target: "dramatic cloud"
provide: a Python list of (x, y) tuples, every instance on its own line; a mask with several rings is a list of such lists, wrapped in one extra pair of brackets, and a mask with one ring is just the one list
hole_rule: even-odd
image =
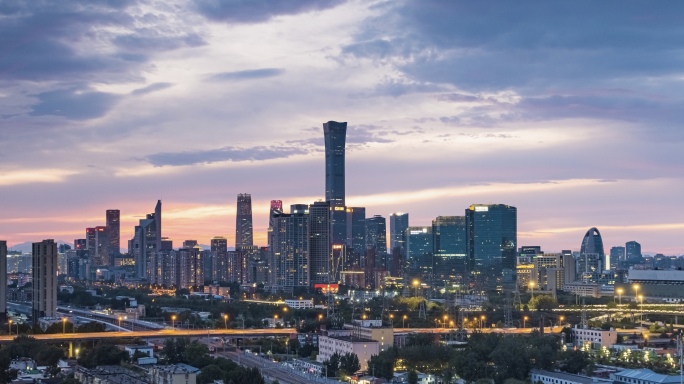
[(211, 20), (220, 21), (224, 21), (232, 23), (254, 23), (267, 21), (273, 17), (281, 15), (291, 15), (330, 8), (340, 4), (345, 0), (280, 0), (275, 2), (267, 0), (199, 0), (196, 4), (196, 9), (203, 15)]
[(151, 211), (157, 199), (164, 199), (165, 236), (196, 239), (205, 243), (213, 235), (233, 236), (235, 194), (247, 192), (253, 194), (256, 243), (264, 245), (270, 199), (282, 199), (286, 206), (324, 198), (323, 121), (347, 121), (346, 187), (349, 203), (367, 207), (367, 215), (410, 212), (412, 225), (428, 225), (437, 215), (461, 215), (469, 203), (498, 202), (518, 206), (520, 243), (542, 245), (546, 251), (577, 248), (586, 228), (600, 227), (607, 246), (638, 240), (649, 251), (684, 253), (681, 235), (682, 146), (684, 56), (680, 47), (684, 37), (680, 3), (601, 2), (581, 1), (566, 4), (534, 0), (530, 3), (356, 0), (340, 1), (284, 0), (19, 1), (0, 2), (0, 192), (3, 209), (0, 231), (10, 244), (47, 238), (81, 238), (85, 227), (97, 225), (106, 208), (122, 208), (122, 245), (139, 216)]

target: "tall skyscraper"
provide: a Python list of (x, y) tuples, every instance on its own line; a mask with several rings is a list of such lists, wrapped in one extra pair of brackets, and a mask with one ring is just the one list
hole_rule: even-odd
[(152, 253), (162, 249), (162, 205), (161, 200), (158, 200), (154, 213), (147, 214), (145, 219), (141, 219), (138, 226), (135, 227), (135, 234), (133, 239), (129, 241), (129, 252), (135, 260), (136, 273), (139, 278), (149, 278), (153, 271), (148, 264)]
[(252, 213), (251, 194), (238, 194), (237, 199), (236, 229), (235, 248), (238, 251), (245, 247), (253, 247), (253, 230)]
[(390, 220), (390, 250), (393, 251), (397, 247), (400, 251), (401, 255), (405, 257), (405, 232), (409, 225), (409, 213), (392, 213), (389, 218)]
[(324, 131), (326, 169), (326, 201), (333, 207), (345, 207), (345, 149), (347, 122), (340, 122), (330, 121), (323, 124)]
[(330, 231), (330, 204), (327, 202), (316, 202), (309, 206), (309, 221), (308, 225), (309, 235), (309, 268), (310, 284), (315, 284), (332, 283), (337, 282), (336, 276), (339, 269), (332, 257), (332, 251)]
[(625, 246), (627, 262), (631, 265), (638, 264), (642, 264), (644, 260), (642, 255), (641, 244), (635, 241), (628, 241)]
[(110, 209), (106, 211), (106, 221), (105, 225), (107, 229), (109, 245), (108, 243), (108, 255), (116, 255), (120, 253), (120, 210), (116, 209)]
[(465, 210), (468, 245), (468, 255), (471, 271), (475, 272), (479, 282), (491, 287), (504, 283), (515, 283), (515, 275), (517, 248), (517, 211), (516, 207), (500, 204), (474, 204)]
[(364, 266), (364, 256), (366, 248), (366, 221), (365, 208), (361, 207), (347, 207), (346, 209), (347, 219), (346, 217), (347, 231), (346, 252), (344, 265), (344, 269), (348, 270), (353, 268), (357, 269)]
[(373, 251), (369, 254), (374, 258), (374, 263), (375, 269), (387, 270), (387, 248), (386, 225), (386, 219), (380, 215), (376, 215), (366, 219), (366, 245), (367, 249)]
[(448, 283), (465, 283), (464, 277), (467, 272), (467, 250), (466, 225), (464, 216), (438, 216), (432, 223), (432, 231), (434, 239), (433, 243), (434, 249), (434, 281), (436, 285), (445, 285)]
[(432, 227), (413, 226), (407, 228), (405, 232), (406, 244), (406, 272), (405, 276), (407, 283), (412, 279), (418, 279), (423, 282), (431, 283), (433, 272), (433, 252), (434, 248), (433, 241)]
[(57, 313), (56, 309), (57, 303), (57, 271), (58, 257), (57, 246), (53, 239), (48, 239), (40, 242), (33, 243), (32, 247), (33, 281), (33, 296), (32, 309), (33, 321), (37, 324), (39, 318), (46, 317), (56, 317)]
[(611, 247), (609, 261), (608, 265), (610, 270), (622, 269), (626, 269), (627, 267), (625, 260), (625, 247), (619, 246)]
[(89, 254), (92, 265), (96, 267), (110, 266), (110, 247), (108, 227), (104, 226), (98, 226), (91, 228), (86, 228), (86, 232), (87, 250)]
[(217, 236), (211, 239), (211, 244), (212, 262), (213, 266), (212, 271), (212, 279), (217, 282), (224, 281), (229, 281), (229, 261), (227, 257), (228, 252), (227, 245), (227, 239), (224, 237)]
[(0, 304), (0, 322), (6, 321), (7, 315), (7, 307), (6, 303), (7, 295), (6, 288), (7, 290), (7, 245), (6, 241), (2, 240), (0, 242)]

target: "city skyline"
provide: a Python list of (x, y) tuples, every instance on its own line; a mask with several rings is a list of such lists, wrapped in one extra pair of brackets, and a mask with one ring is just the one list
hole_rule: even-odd
[(583, 234), (591, 227), (600, 229), (606, 250), (635, 239), (646, 253), (684, 254), (681, 192), (684, 188), (680, 100), (681, 56), (675, 53), (684, 31), (670, 7), (634, 3), (632, 8), (578, 1), (571, 7), (544, 3), (487, 5), (372, 1), (299, 2), (261, 8), (250, 5), (173, 2), (179, 13), (154, 2), (145, 6), (132, 1), (83, 6), (77, 3), (19, 4), (1, 10), (0, 47), (9, 54), (0, 58), (0, 141), (7, 150), (0, 165), (0, 192), (3, 208), (0, 236), (11, 247), (19, 243), (83, 238), (85, 228), (101, 224), (106, 209), (120, 209), (120, 246), (133, 237), (133, 228), (159, 198), (164, 202), (164, 236), (208, 244), (213, 236), (226, 236), (229, 246), (235, 243), (235, 195), (245, 192), (252, 195), (254, 245), (266, 245), (270, 200), (282, 200), (285, 207), (325, 199), (323, 121), (347, 121), (345, 205), (366, 208), (366, 217), (408, 211), (411, 226), (429, 226), (437, 216), (460, 216), (470, 204), (501, 203), (518, 208), (518, 246), (539, 245), (546, 251), (579, 250)]

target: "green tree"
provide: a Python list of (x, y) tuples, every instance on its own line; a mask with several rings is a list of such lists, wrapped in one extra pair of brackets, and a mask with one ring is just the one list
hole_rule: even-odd
[(416, 371), (414, 370), (410, 370), (407, 374), (407, 380), (408, 384), (417, 384), (418, 382), (418, 375)]
[(207, 384), (224, 377), (225, 373), (218, 365), (211, 365), (205, 366), (197, 377), (197, 384)]
[(93, 368), (99, 365), (117, 365), (123, 362), (129, 361), (129, 354), (125, 351), (119, 349), (115, 344), (110, 341), (101, 341), (92, 349), (87, 350), (78, 360), (79, 364), (87, 368)]
[(341, 356), (337, 353), (336, 353), (331, 356), (329, 360), (324, 361), (323, 365), (324, 365), (326, 373), (326, 377), (336, 377), (339, 369)]
[(77, 327), (76, 332), (79, 333), (86, 333), (105, 332), (107, 327), (103, 324), (98, 322), (92, 321), (81, 325)]
[(60, 348), (53, 346), (47, 346), (39, 351), (36, 355), (35, 358), (37, 364), (46, 366), (55, 367), (61, 358), (62, 359), (64, 356), (64, 350)]
[(347, 375), (351, 375), (360, 370), (360, 365), (358, 357), (356, 354), (349, 352), (340, 357), (339, 370), (343, 372), (343, 373)]

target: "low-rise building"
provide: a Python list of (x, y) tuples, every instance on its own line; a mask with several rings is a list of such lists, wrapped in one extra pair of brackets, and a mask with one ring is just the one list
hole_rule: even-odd
[(618, 335), (616, 330), (611, 328), (610, 330), (583, 328), (579, 326), (576, 326), (571, 329), (573, 344), (577, 346), (583, 346), (589, 343), (591, 347), (597, 349), (603, 347), (609, 348), (616, 344)]
[(362, 370), (368, 369), (368, 362), (373, 355), (378, 355), (380, 351), (380, 343), (375, 340), (353, 336), (319, 336), (319, 353), (317, 356), (317, 361), (322, 363), (330, 359), (336, 353), (343, 355), (347, 353), (353, 353), (357, 355)]
[(681, 379), (679, 375), (668, 375), (658, 374), (648, 369), (629, 369), (613, 373), (609, 377), (615, 384), (679, 384)]
[(563, 290), (570, 293), (577, 295), (597, 298), (601, 296), (601, 285), (593, 283), (575, 282), (570, 283), (565, 283), (563, 286)]
[(284, 301), (287, 306), (293, 309), (311, 309), (315, 306), (314, 305), (313, 299), (302, 299), (298, 300), (286, 300)]
[(380, 342), (380, 351), (384, 351), (390, 348), (394, 345), (394, 331), (392, 327), (383, 326), (382, 320), (355, 320), (350, 324), (345, 324), (345, 328), (350, 329), (353, 335), (363, 338), (374, 340)]
[(150, 379), (149, 383), (154, 384), (196, 384), (197, 375), (199, 371), (199, 369), (186, 364), (178, 364), (152, 367), (150, 370)]
[(138, 373), (120, 366), (99, 366), (94, 369), (89, 369), (79, 366), (74, 369), (74, 377), (82, 384), (147, 384), (148, 382), (147, 377), (143, 374)]
[(530, 378), (532, 383), (553, 384), (606, 384), (611, 383), (611, 380), (572, 374), (561, 372), (556, 372), (533, 369), (530, 373)]

